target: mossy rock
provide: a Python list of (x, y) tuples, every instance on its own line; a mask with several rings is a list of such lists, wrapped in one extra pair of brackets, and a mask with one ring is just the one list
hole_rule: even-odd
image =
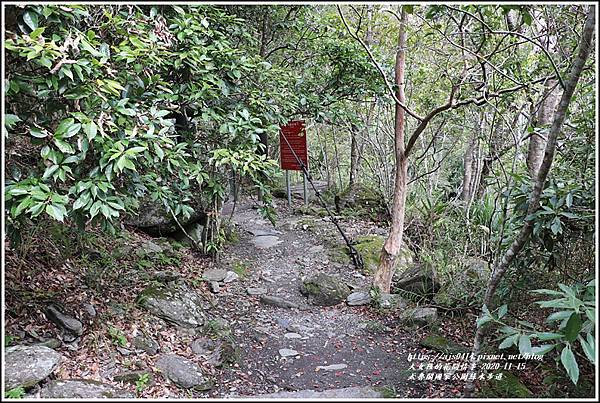
[(479, 393), (479, 397), (490, 398), (532, 398), (532, 392), (521, 382), (517, 376), (510, 372), (506, 371), (499, 371), (494, 374), (502, 373), (502, 379), (499, 380), (493, 379), (487, 382), (482, 388)]
[[(357, 237), (353, 246), (361, 256), (363, 260), (365, 268), (365, 272), (370, 274), (375, 272), (379, 264), (381, 251), (385, 242), (385, 238), (380, 235), (368, 235)], [(402, 272), (414, 262), (414, 253), (404, 244), (398, 256), (395, 272)], [(348, 253), (347, 249), (345, 248), (344, 252)]]
[(374, 189), (364, 185), (356, 185), (347, 189), (335, 196), (335, 203), (338, 214), (344, 214), (345, 210), (350, 210), (350, 213), (344, 215), (350, 215), (370, 218), (372, 220), (376, 222), (386, 222), (390, 220), (390, 215), (382, 193)]
[(325, 306), (331, 306), (336, 305), (344, 301), (351, 291), (349, 287), (338, 279), (332, 276), (322, 273), (320, 273), (315, 276), (308, 279), (303, 282), (300, 288), (301, 294), (308, 296), (310, 302), (316, 305)]
[(438, 335), (430, 335), (423, 339), (420, 343), (420, 345), (426, 348), (443, 353), (448, 354), (456, 354), (469, 352), (467, 348), (445, 338), (445, 337)]

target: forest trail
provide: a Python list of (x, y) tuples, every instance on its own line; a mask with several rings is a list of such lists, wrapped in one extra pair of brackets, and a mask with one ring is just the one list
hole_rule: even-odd
[[(248, 273), (242, 280), (227, 284), (227, 291), (217, 294), (222, 317), (229, 322), (242, 352), (239, 367), (229, 371), (223, 371), (221, 384), (210, 394), (216, 396), (246, 396), (283, 391), (273, 397), (336, 397), (411, 396), (414, 392), (414, 382), (407, 383), (408, 371), (407, 350), (414, 349), (414, 336), (403, 334), (393, 326), (389, 327), (373, 316), (367, 307), (351, 307), (343, 303), (330, 307), (310, 305), (300, 291), (300, 285), (303, 279), (319, 273), (326, 273), (341, 279), (356, 288), (368, 287), (368, 280), (349, 265), (332, 262), (325, 238), (340, 237), (334, 230), (333, 225), (325, 219), (309, 216), (295, 216), (281, 209), (275, 229), (268, 221), (262, 219), (249, 204), (238, 208), (233, 218), (240, 240), (224, 249), (222, 265), (231, 270), (245, 264)], [(261, 301), (261, 297), (248, 295), (248, 288), (263, 289), (265, 295), (277, 297), (296, 306), (291, 308), (274, 306)], [(341, 390), (312, 395), (309, 390), (319, 392), (332, 389)], [(306, 391), (299, 394), (291, 394), (287, 391)]]

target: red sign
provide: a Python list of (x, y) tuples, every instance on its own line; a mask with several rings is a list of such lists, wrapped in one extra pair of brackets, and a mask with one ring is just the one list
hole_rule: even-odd
[(281, 168), (285, 170), (296, 170), (301, 171), (302, 169), (294, 155), (294, 152), (308, 169), (308, 159), (306, 137), (305, 122), (298, 120), (296, 121), (290, 121), (287, 125), (281, 126), (280, 133), (280, 152)]

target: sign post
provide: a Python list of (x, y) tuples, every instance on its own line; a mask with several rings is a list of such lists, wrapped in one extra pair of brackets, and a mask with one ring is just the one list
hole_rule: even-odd
[[(280, 164), (282, 169), (286, 170), (286, 183), (288, 199), (288, 205), (291, 205), (291, 188), (289, 170), (303, 171), (301, 163), (308, 169), (308, 160), (305, 123), (303, 120), (289, 121), (287, 125), (281, 126), (280, 133)], [(304, 202), (308, 205), (308, 195), (306, 179), (306, 173), (303, 172), (304, 184)]]

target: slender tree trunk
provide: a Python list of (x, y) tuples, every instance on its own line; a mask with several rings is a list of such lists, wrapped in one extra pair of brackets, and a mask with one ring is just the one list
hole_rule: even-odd
[[(535, 126), (537, 128), (547, 128), (552, 122), (553, 113), (557, 105), (560, 98), (560, 91), (557, 80), (548, 80), (546, 83), (542, 101), (538, 111)], [(532, 178), (535, 177), (544, 157), (544, 150), (546, 146), (546, 139), (538, 133), (535, 132), (530, 136), (527, 159), (527, 165)]]
[(469, 142), (468, 146), (463, 158), (463, 165), (464, 169), (463, 178), (463, 185), (461, 195), (461, 200), (468, 204), (471, 198), (472, 193), (473, 171), (475, 149), (476, 139), (476, 135), (474, 135)]
[[(394, 133), (396, 164), (396, 175), (394, 187), (394, 197), (391, 211), (392, 219), (389, 236), (385, 242), (380, 255), (380, 263), (374, 277), (374, 286), (386, 293), (390, 292), (393, 271), (397, 257), (402, 245), (405, 214), (405, 205), (407, 193), (408, 181), (407, 173), (408, 163), (404, 145), (405, 111), (397, 102), (395, 108), (395, 116)], [(407, 36), (406, 31), (407, 15), (404, 8), (401, 13), (398, 46), (395, 63), (395, 71), (396, 97), (403, 105), (405, 102), (404, 83), (406, 43)]]
[(350, 159), (350, 165), (349, 182), (348, 187), (352, 189), (357, 181), (358, 173), (358, 134), (356, 126), (353, 123), (351, 126), (351, 136)]
[[(586, 20), (580, 41), (578, 53), (574, 60), (570, 73), (565, 82), (565, 88), (559, 103), (553, 114), (552, 125), (549, 132), (543, 159), (534, 180), (532, 193), (529, 195), (527, 216), (535, 213), (539, 208), (540, 197), (553, 160), (557, 139), (565, 119), (569, 104), (582, 71), (590, 53), (595, 25), (595, 6), (589, 6)], [(496, 262), (487, 286), (483, 303), (489, 310), (493, 310), (492, 301), (498, 286), (508, 268), (530, 237), (534, 222), (530, 220), (526, 220), (519, 233), (504, 254)], [(471, 357), (473, 364), (477, 361), (484, 335), (484, 327), (478, 327), (475, 334)], [(472, 395), (474, 388), (474, 382), (468, 382), (465, 387), (465, 395), (468, 397)]]

